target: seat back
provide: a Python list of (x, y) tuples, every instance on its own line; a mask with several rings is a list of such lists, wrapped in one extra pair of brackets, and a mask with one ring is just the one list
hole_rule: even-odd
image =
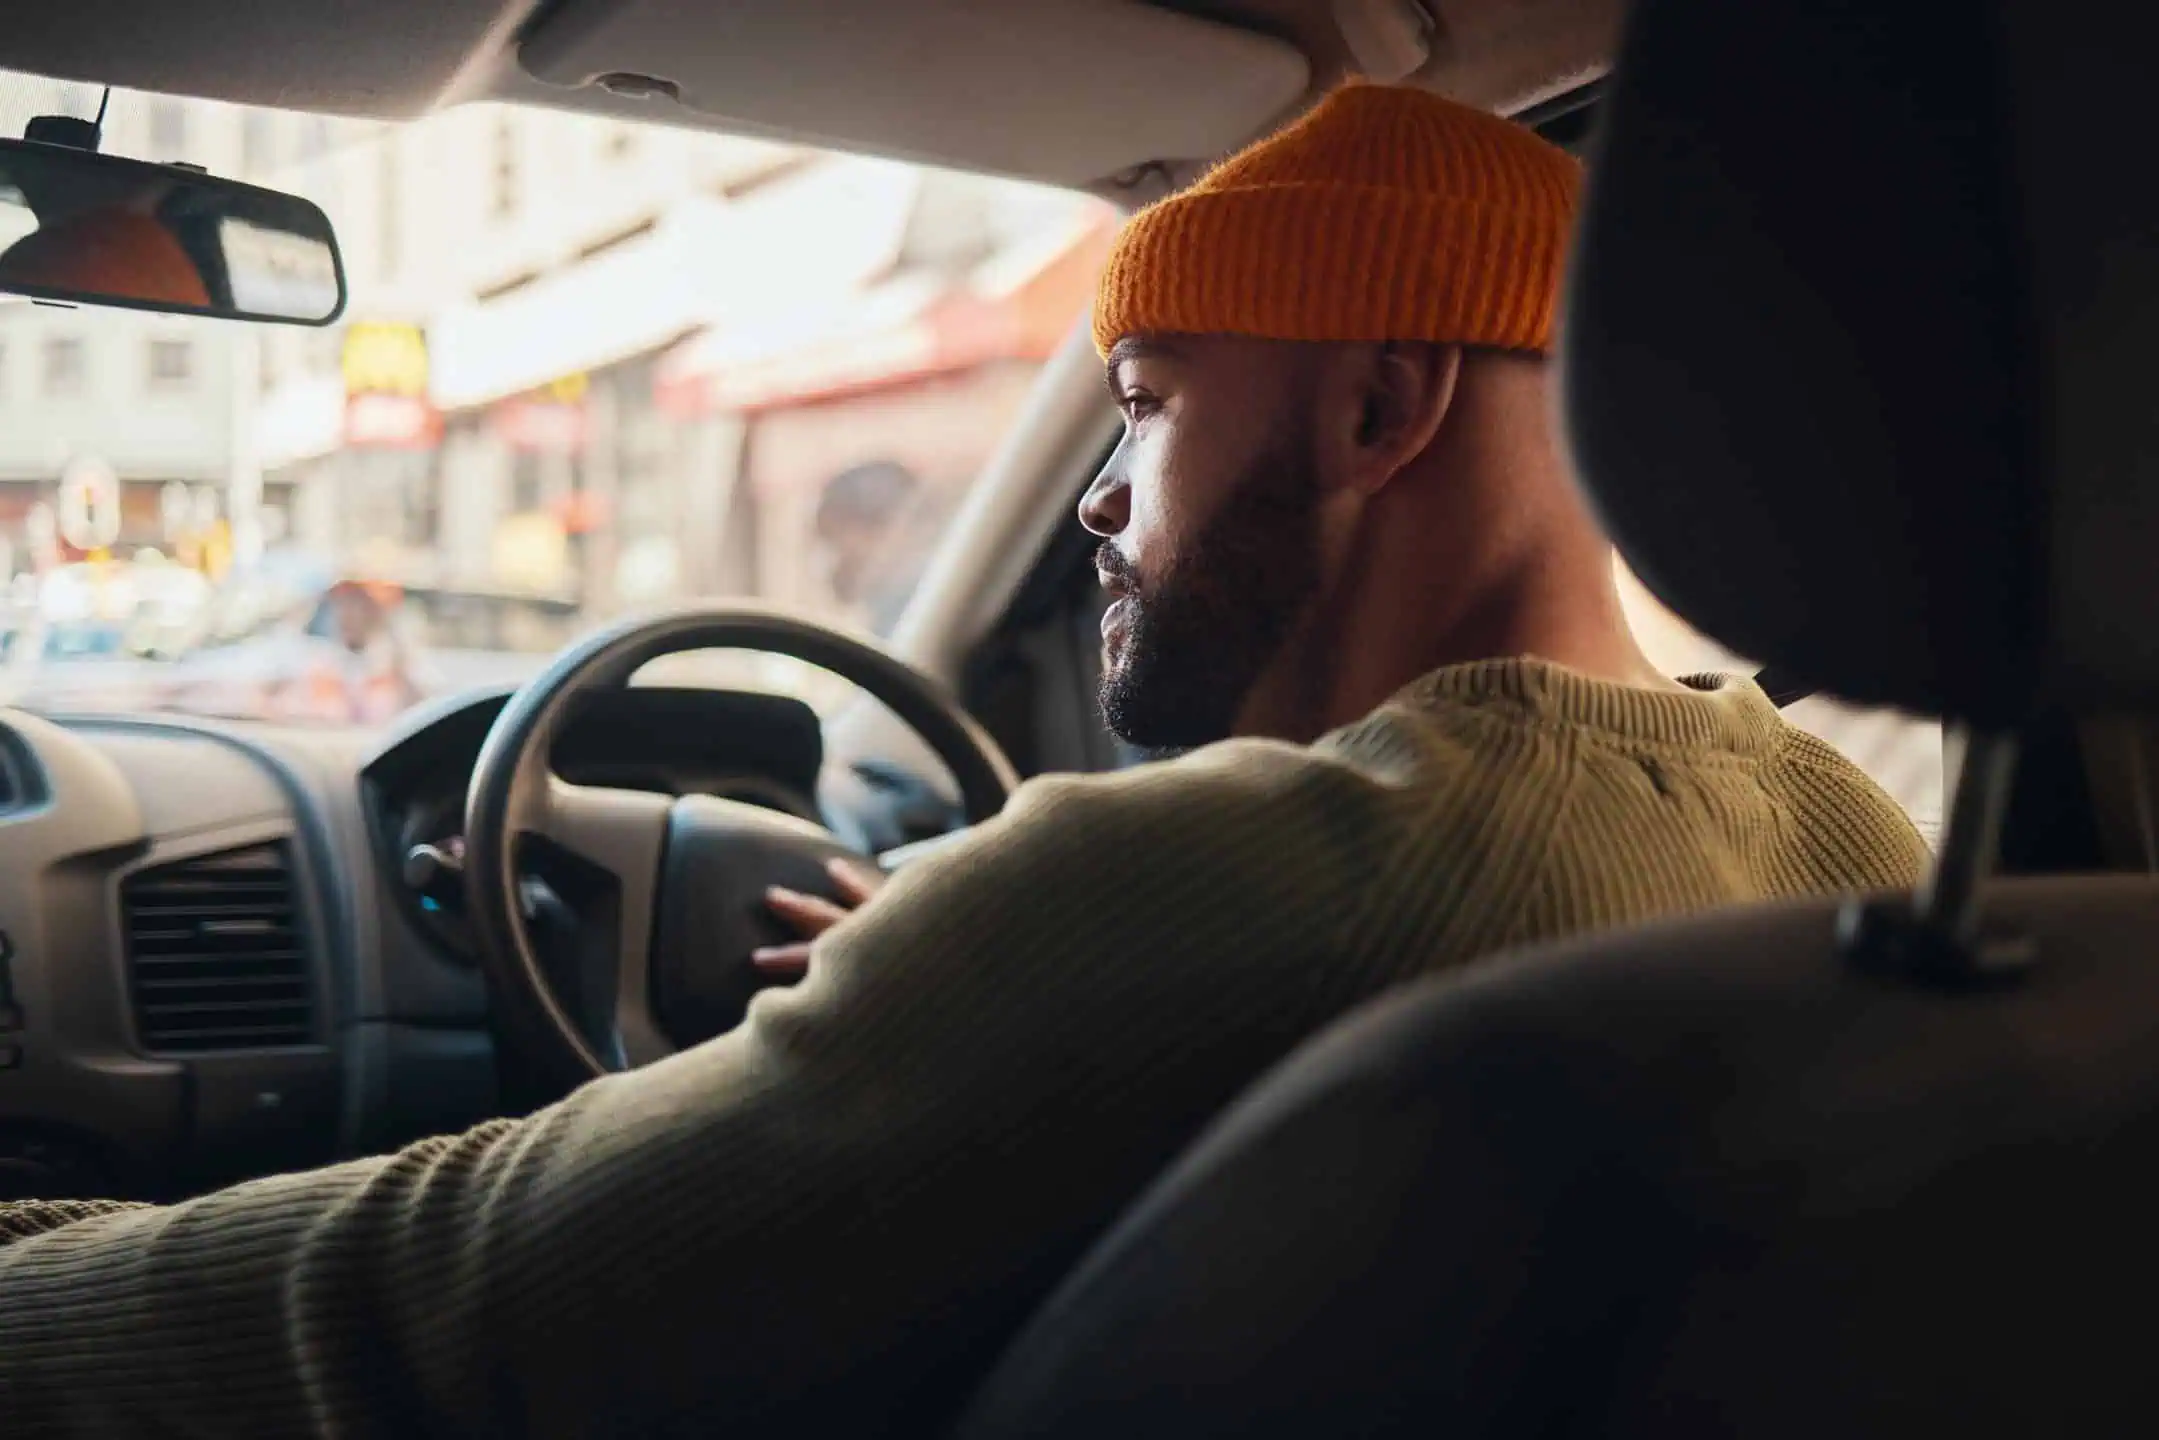
[(1989, 911), (2033, 940), (2041, 957), (2023, 984), (1955, 996), (1864, 975), (1836, 962), (1836, 902), (1739, 911), (1588, 941), (1414, 988), (1345, 1022), (1241, 1102), (1102, 1243), (1009, 1353), (960, 1430), (967, 1440), (1301, 1435), (1883, 1436), (2117, 1433), (2159, 1411), (2159, 1378), (2139, 1316), (2159, 1281), (2159, 1248), (2146, 1239), (2159, 1194), (2159, 884), (2126, 878), (2004, 881)]

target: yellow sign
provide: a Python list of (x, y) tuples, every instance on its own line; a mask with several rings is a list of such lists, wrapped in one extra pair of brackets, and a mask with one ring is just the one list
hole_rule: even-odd
[(233, 558), (233, 548), (229, 523), (221, 519), (213, 524), (200, 544), (200, 562), (202, 570), (213, 580), (221, 580), (231, 569)]
[(587, 373), (580, 371), (559, 378), (541, 387), (534, 393), (536, 398), (555, 404), (572, 405), (579, 403), (584, 399), (589, 388)]
[(343, 342), (342, 369), (347, 396), (375, 394), (421, 397), (427, 393), (429, 376), (428, 355), (423, 331), (415, 325), (363, 322), (348, 326)]

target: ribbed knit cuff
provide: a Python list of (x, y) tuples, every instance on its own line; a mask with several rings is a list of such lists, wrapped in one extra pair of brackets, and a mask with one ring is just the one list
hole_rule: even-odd
[(1229, 334), (1294, 341), (1420, 340), (1549, 353), (1553, 343), (1567, 232), (1548, 215), (1387, 188), (1292, 184), (1225, 192), (1193, 192), (1164, 201), (1135, 217), (1101, 277), (1093, 336), (1103, 354), (1123, 336), (1152, 333)]

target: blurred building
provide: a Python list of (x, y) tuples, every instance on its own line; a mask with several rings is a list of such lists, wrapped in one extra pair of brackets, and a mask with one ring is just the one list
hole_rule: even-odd
[[(289, 505), (292, 540), (350, 567), (418, 583), (551, 594), (596, 615), (685, 595), (760, 595), (872, 625), (884, 620), (952, 503), (1008, 426), (1035, 369), (1085, 304), (1108, 225), (1102, 206), (1058, 192), (768, 144), (545, 112), (484, 107), (360, 136), (267, 179), (318, 199), (338, 224), (353, 295), (344, 326), (265, 336), (256, 448), (272, 491)], [(821, 536), (816, 523), (823, 488), (846, 471), (877, 462), (909, 477), (875, 535)], [(877, 583), (835, 550), (875, 542)]]

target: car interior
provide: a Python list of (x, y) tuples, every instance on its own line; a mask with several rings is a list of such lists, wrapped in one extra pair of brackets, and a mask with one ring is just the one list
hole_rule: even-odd
[[(2132, 1328), (2084, 1324), (2147, 1288), (2133, 1225), (2155, 1200), (2138, 1145), (2154, 1084), (2151, 986), (2139, 962), (2159, 856), (2140, 644), (2147, 407), (2134, 391), (2136, 316), (2159, 302), (2151, 204), (2090, 136), (2133, 135), (2144, 44), (2094, 44), (2071, 10), (2014, 0), (1962, 15), (1780, 0), (1058, 0), (676, 4), (655, 0), (85, 0), (0, 24), (0, 68), (98, 85), (393, 122), (495, 101), (814, 145), (1087, 191), (1127, 212), (1170, 192), (1353, 75), (1418, 85), (1517, 118), (1585, 158), (1591, 179), (1564, 331), (1566, 426), (1583, 479), (1630, 567), (1659, 602), (1762, 673), (1780, 704), (1823, 695), (1947, 725), (1952, 803), (1931, 879), (1914, 897), (1833, 898), (1589, 939), (1407, 992), (1318, 1040), (1238, 1105), (1101, 1243), (983, 1384), (965, 1434), (1545, 1432), (1885, 1433), (1946, 1420), (1985, 1434), (2095, 1427), (2148, 1407)], [(773, 883), (820, 891), (829, 856), (870, 856), (891, 870), (998, 810), (1026, 776), (1134, 764), (1093, 713), (1101, 600), (1074, 502), (1119, 433), (1084, 322), (1051, 358), (882, 645), (782, 609), (713, 602), (629, 617), (575, 638), (531, 680), (470, 688), (369, 730), (113, 713), (0, 715), (0, 1197), (176, 1198), (515, 1115), (728, 1030), (767, 983), (742, 957), (784, 937), (758, 898)], [(98, 298), (46, 277), (12, 285), (39, 298), (323, 324), (329, 222), (305, 200), (170, 172), (149, 178), (327, 248), (310, 283)], [(722, 649), (817, 665), (866, 697), (833, 710), (746, 688), (632, 682), (658, 663)], [(82, 147), (65, 125), (32, 143)]]
[[(547, 1102), (586, 1077), (726, 1029), (761, 982), (737, 957), (781, 935), (753, 898), (764, 883), (820, 884), (818, 861), (838, 848), (898, 862), (995, 808), (1019, 777), (1131, 763), (1093, 712), (1101, 598), (1073, 504), (1119, 427), (1082, 324), (1048, 362), (1017, 423), (968, 493), (887, 645), (890, 657), (782, 616), (708, 605), (580, 638), (539, 681), (479, 685), (409, 711), (384, 729), (319, 728), (99, 709), (11, 719), (4, 914), (10, 952), (0, 1086), (0, 1190), (12, 1195), (178, 1197), (230, 1180), (361, 1154)], [(1527, 118), (1569, 146), (1584, 141), (1618, 15), (1611, 4), (1268, 3), (1239, 6), (1044, 3), (1007, 7), (991, 21), (967, 3), (682, 6), (624, 3), (381, 5), (358, 20), (337, 5), (150, 6), (105, 0), (4, 28), (0, 68), (167, 94), (396, 122), (472, 102), (505, 101), (795, 141), (1089, 190), (1128, 210), (1159, 196), (1353, 74), (1408, 79)], [(874, 699), (822, 715), (796, 700), (694, 684), (622, 683), (645, 662), (710, 646), (715, 637), (823, 662)], [(334, 259), (338, 240), (312, 205), (189, 171), (190, 191), (277, 221)], [(210, 313), (313, 323), (326, 318), (322, 287), (254, 288), (250, 311), (222, 278)], [(741, 883), (725, 890), (666, 882), (687, 864), (722, 866)], [(31, 157), (43, 166), (84, 124), (49, 120)], [(112, 160), (129, 185), (171, 178), (172, 167)], [(172, 298), (147, 291), (102, 302), (155, 309)], [(692, 966), (673, 947), (727, 959)]]

